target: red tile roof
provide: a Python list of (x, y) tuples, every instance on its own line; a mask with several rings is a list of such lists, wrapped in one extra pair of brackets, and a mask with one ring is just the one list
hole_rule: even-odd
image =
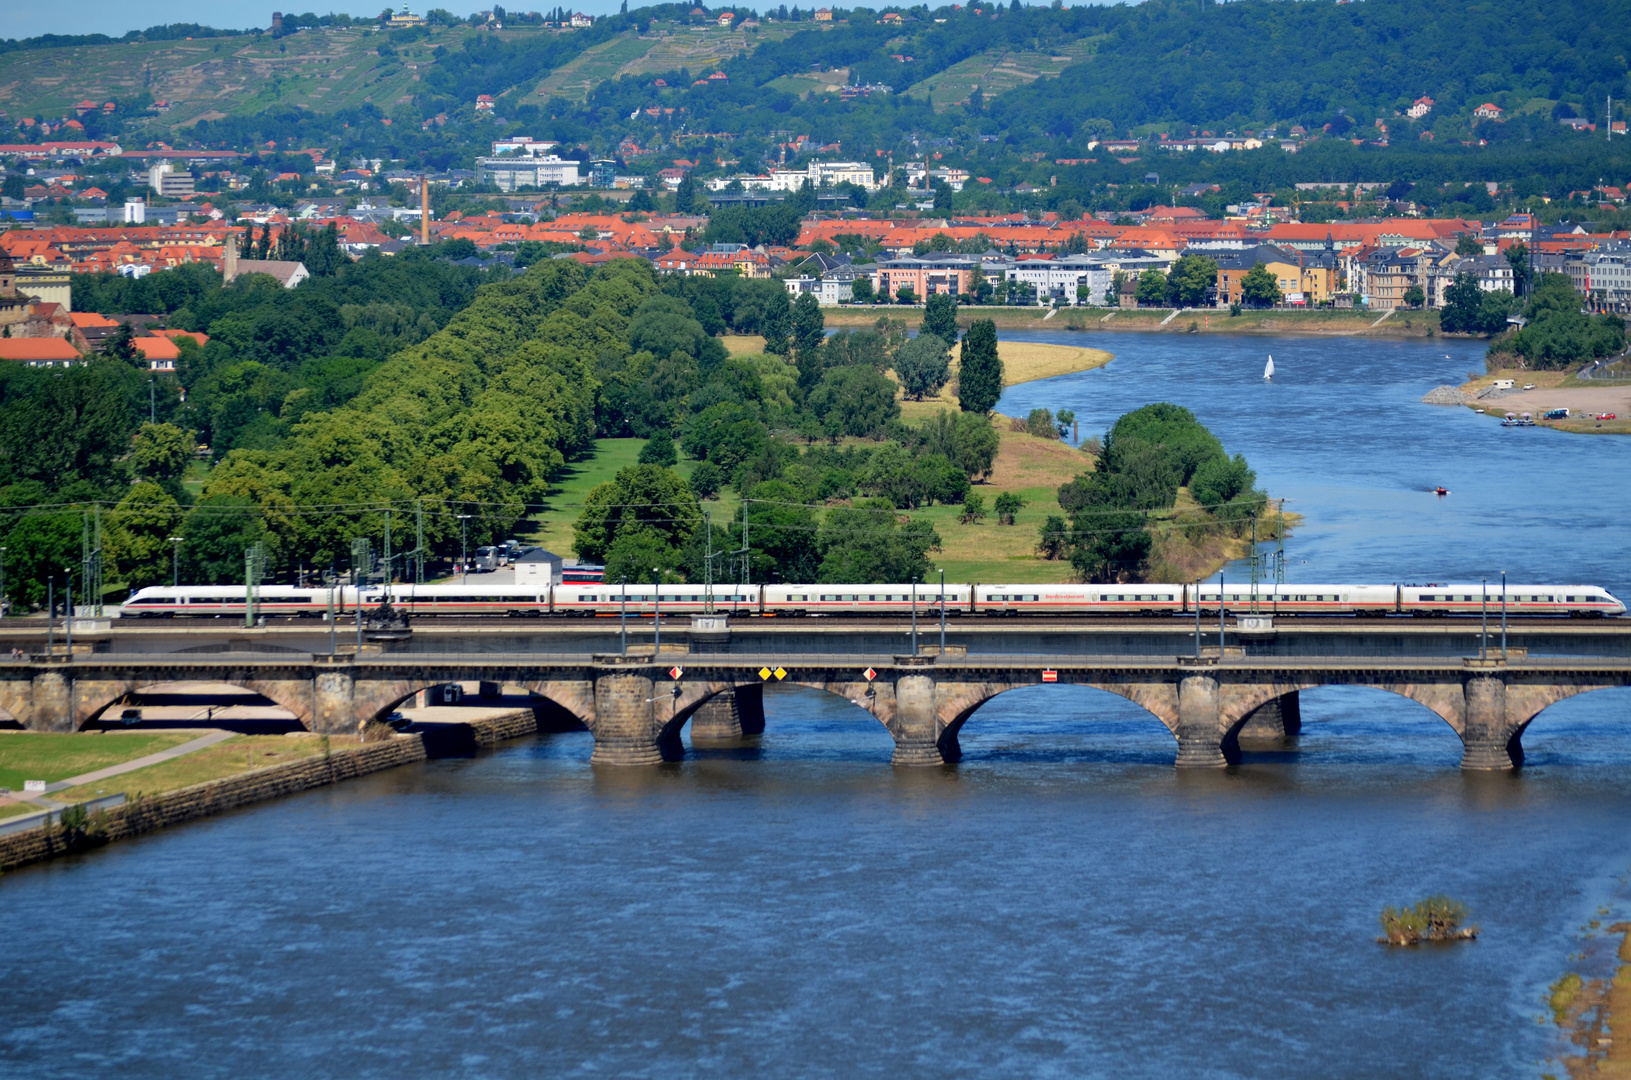
[(66, 339), (52, 337), (48, 338), (0, 338), (0, 360), (25, 361), (75, 361), (81, 359), (81, 353)]

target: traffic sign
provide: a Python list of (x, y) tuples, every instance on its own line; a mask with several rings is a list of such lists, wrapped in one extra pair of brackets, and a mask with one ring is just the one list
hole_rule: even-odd
[(762, 680), (768, 680), (771, 676), (772, 672), (768, 668), (762, 667), (758, 673)]
[(1047, 669), (1042, 672), (1042, 681), (1046, 683), (1052, 683), (1057, 681), (1057, 670)]
[(672, 679), (676, 681), (680, 680), (685, 670), (677, 665), (669, 670), (669, 673)]
[(875, 679), (877, 674), (873, 668), (869, 667), (862, 673), (869, 682)]
[(782, 680), (787, 676), (788, 672), (782, 667), (779, 666), (773, 673), (778, 681)]

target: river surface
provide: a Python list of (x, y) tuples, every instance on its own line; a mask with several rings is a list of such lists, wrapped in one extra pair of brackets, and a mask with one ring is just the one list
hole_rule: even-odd
[[(1544, 993), (1603, 904), (1616, 916), (1631, 850), (1631, 691), (1600, 692), (1553, 706), (1530, 727), (1521, 775), (1462, 776), (1455, 734), (1417, 704), (1377, 691), (1332, 688), (1303, 694), (1304, 733), (1294, 749), (1253, 752), (1234, 770), (1178, 775), (1167, 730), (1122, 698), (1072, 686), (1020, 690), (989, 703), (963, 729), (964, 764), (943, 770), (891, 770), (889, 737), (866, 713), (833, 698), (781, 686), (766, 693), (768, 730), (756, 750), (702, 751), (658, 770), (591, 770), (586, 733), (538, 737), (474, 757), (412, 766), (9, 874), (0, 883), (0, 1075), (8, 1077), (687, 1077), (1536, 1077), (1558, 1044), (1539, 1017)], [(1503, 428), (1465, 411), (1420, 405), (1422, 393), (1480, 367), (1480, 347), (1469, 343), (1062, 334), (1025, 336), (1116, 351), (1108, 368), (1010, 389), (1000, 409), (1074, 408), (1086, 435), (1150, 400), (1184, 403), (1257, 469), (1260, 484), (1307, 520), (1287, 546), (1292, 580), (1443, 580), (1494, 577), (1600, 582), (1628, 596), (1628, 441)], [(1475, 944), (1404, 951), (1374, 945), (1379, 908), (1439, 891), (1467, 901), (1484, 933)], [(1259, 376), (1271, 350), (1280, 376), (1266, 387)]]

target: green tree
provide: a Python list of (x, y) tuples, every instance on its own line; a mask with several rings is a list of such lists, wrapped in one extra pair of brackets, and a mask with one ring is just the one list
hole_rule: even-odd
[(1264, 307), (1279, 304), (1283, 295), (1274, 276), (1264, 264), (1259, 263), (1253, 266), (1241, 279), (1241, 294), (1244, 305), (1252, 307)]
[(715, 499), (725, 481), (723, 470), (712, 461), (702, 461), (696, 465), (689, 480), (690, 486), (699, 499)]
[(75, 512), (27, 512), (17, 519), (5, 535), (6, 559), (6, 593), (12, 602), (24, 607), (41, 608), (46, 604), (49, 580), (55, 580), (55, 599), (62, 604), (67, 573), (79, 576), (83, 516)]
[(1032, 409), (1026, 419), (1025, 425), (1027, 433), (1034, 436), (1051, 440), (1057, 437), (1054, 418), (1051, 412), (1044, 408)]
[(894, 362), (894, 370), (907, 397), (916, 400), (937, 395), (949, 379), (949, 354), (947, 342), (934, 333), (923, 332), (902, 346)]
[(1402, 295), (1402, 301), (1408, 308), (1417, 308), (1425, 304), (1425, 293), (1421, 286), (1413, 284), (1405, 289)]
[(676, 213), (691, 215), (707, 215), (711, 206), (691, 173), (687, 172), (678, 185), (675, 200)]
[(1445, 290), (1445, 302), (1440, 315), (1441, 328), (1447, 333), (1476, 333), (1482, 331), (1481, 310), (1483, 294), (1477, 275), (1462, 270)]
[(957, 343), (959, 332), (957, 321), (957, 302), (949, 293), (936, 293), (927, 299), (920, 328), (920, 334), (928, 334), (939, 338), (948, 348)]
[(1152, 269), (1144, 271), (1139, 275), (1135, 301), (1141, 306), (1162, 306), (1168, 302), (1168, 289), (1166, 277), (1157, 270)]
[(1003, 365), (998, 353), (996, 329), (993, 320), (976, 320), (970, 327), (962, 345), (958, 382), (959, 404), (962, 411), (982, 414), (987, 413), (994, 407), (1000, 397), (1003, 385)]
[(917, 301), (915, 291), (909, 286), (901, 286), (896, 291), (896, 296), (897, 302), (903, 305), (915, 305)]
[(824, 316), (820, 309), (818, 300), (813, 293), (802, 293), (792, 305), (792, 350), (799, 372), (799, 385), (807, 390), (814, 386), (821, 378), (822, 371), (821, 350), (825, 340)]
[(831, 509), (816, 538), (821, 560), (817, 581), (824, 583), (858, 583), (903, 584), (923, 580), (929, 572), (927, 553), (940, 548), (940, 537), (929, 523), (920, 519), (900, 523), (893, 507), (885, 500), (860, 500), (854, 506)]
[(766, 352), (786, 357), (791, 352), (791, 340), (793, 331), (792, 306), (785, 290), (779, 290), (766, 301), (761, 315), (760, 328), (766, 339)]
[(1062, 558), (1069, 549), (1069, 528), (1065, 519), (1057, 515), (1048, 515), (1039, 531), (1038, 551), (1045, 559), (1054, 560)]
[(143, 423), (133, 439), (131, 465), (137, 476), (160, 481), (176, 480), (182, 475), (192, 456), (193, 442), (189, 433), (170, 423)]
[(1482, 241), (1471, 234), (1463, 233), (1458, 236), (1455, 249), (1455, 255), (1463, 257), (1475, 257), (1483, 254), (1484, 250)]
[(105, 542), (108, 559), (121, 582), (131, 589), (167, 582), (171, 579), (171, 550), (168, 538), (181, 522), (181, 509), (175, 498), (151, 481), (136, 484), (107, 516)]
[(626, 545), (627, 558), (635, 558), (635, 551), (661, 550), (665, 555), (650, 565), (678, 566), (680, 549), (694, 532), (702, 518), (695, 494), (678, 474), (659, 465), (639, 464), (621, 469), (612, 480), (597, 486), (589, 495), (574, 528), (574, 551), (587, 562), (605, 562), (620, 537), (642, 538), (638, 547)]
[(989, 473), (999, 448), (999, 437), (989, 417), (984, 414), (940, 410), (919, 428), (922, 450), (945, 457), (971, 479)]
[(207, 495), (189, 510), (178, 534), (184, 538), (180, 548), (180, 573), (183, 584), (201, 585), (242, 583), (245, 551), (271, 539), (265, 526), (262, 509), (253, 497), (237, 494)]
[(855, 278), (852, 284), (851, 302), (858, 304), (872, 304), (875, 300), (875, 293), (871, 279), (861, 274)]
[(889, 422), (900, 416), (900, 407), (895, 398), (895, 384), (885, 376), (869, 368), (844, 367), (828, 370), (808, 396), (807, 407), (820, 421), (827, 435), (835, 440), (843, 436), (867, 437), (881, 433)]
[(1110, 583), (1126, 580), (1136, 580), (1142, 576), (1152, 543), (1143, 514), (1134, 510), (1085, 510), (1073, 516), (1070, 537), (1070, 560), (1083, 581)]
[(805, 582), (814, 580), (819, 571), (820, 559), (815, 511), (803, 503), (798, 490), (784, 480), (771, 480), (754, 485), (746, 495), (753, 577), (757, 581)]
[(1523, 242), (1514, 243), (1506, 252), (1505, 256), (1513, 272), (1515, 296), (1528, 297), (1533, 279), (1533, 269), (1530, 261), (1528, 248)]
[(965, 524), (978, 524), (986, 515), (985, 496), (971, 491), (965, 498), (959, 520)]
[(1217, 286), (1218, 268), (1216, 261), (1209, 257), (1197, 255), (1185, 255), (1174, 263), (1167, 279), (1169, 301), (1175, 307), (1195, 307), (1204, 304), (1209, 290)]
[(1018, 513), (1026, 503), (1018, 494), (1011, 492), (1001, 492), (996, 498), (994, 505), (994, 512), (996, 513), (999, 525), (1014, 525)]

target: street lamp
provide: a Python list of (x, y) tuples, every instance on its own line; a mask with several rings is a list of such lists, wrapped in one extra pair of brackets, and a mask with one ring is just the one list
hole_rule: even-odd
[(179, 586), (179, 547), (185, 538), (178, 536), (172, 536), (167, 539), (173, 546), (173, 588)]
[(461, 574), (461, 585), (467, 581), (467, 523), (472, 515), (466, 514), (456, 515), (461, 523), (461, 558), (460, 562)]

